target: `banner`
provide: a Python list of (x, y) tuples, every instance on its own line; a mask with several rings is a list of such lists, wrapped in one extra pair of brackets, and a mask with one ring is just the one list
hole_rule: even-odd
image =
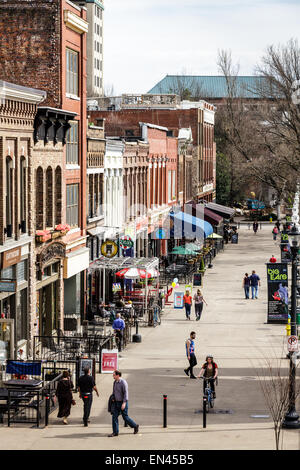
[(268, 323), (287, 323), (288, 319), (288, 267), (287, 263), (267, 263), (267, 271), (268, 293)]
[(116, 349), (111, 350), (103, 349), (101, 355), (101, 373), (112, 373), (116, 370), (118, 369), (118, 350)]
[(292, 257), (291, 254), (289, 241), (288, 232), (284, 231), (282, 231), (281, 234), (281, 241), (280, 245), (281, 251), (281, 261), (282, 263), (286, 263), (291, 262)]

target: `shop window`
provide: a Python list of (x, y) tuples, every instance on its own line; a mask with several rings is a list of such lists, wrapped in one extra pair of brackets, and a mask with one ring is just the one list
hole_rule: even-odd
[(67, 136), (66, 156), (67, 164), (78, 164), (78, 121), (74, 121), (70, 123), (71, 126), (68, 131)]
[(78, 226), (78, 199), (79, 185), (77, 184), (70, 184), (72, 185), (67, 185), (67, 191), (66, 212), (66, 217), (67, 225), (68, 223), (71, 227), (75, 227)]
[(78, 96), (78, 52), (76, 52), (70, 49), (66, 49), (66, 92), (73, 95)]
[(1, 279), (5, 279), (6, 280), (11, 279), (15, 279), (15, 266), (11, 266), (6, 268), (1, 271)]
[(17, 282), (19, 283), (26, 282), (28, 278), (27, 269), (27, 260), (23, 260), (17, 264), (16, 274)]

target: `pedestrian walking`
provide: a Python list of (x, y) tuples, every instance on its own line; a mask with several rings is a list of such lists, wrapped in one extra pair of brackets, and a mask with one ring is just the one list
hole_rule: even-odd
[(257, 299), (258, 297), (258, 287), (261, 286), (260, 278), (256, 273), (254, 269), (252, 272), (252, 274), (250, 277), (250, 283), (251, 289), (252, 299)]
[(84, 375), (80, 376), (78, 382), (78, 386), (79, 396), (83, 401), (83, 422), (85, 427), (88, 427), (89, 418), (91, 410), (93, 398), (93, 389), (99, 398), (99, 393), (96, 386), (94, 379), (90, 374), (90, 370), (87, 366), (84, 370)]
[(72, 391), (74, 387), (72, 381), (70, 380), (70, 376), (68, 370), (64, 370), (62, 375), (62, 379), (58, 382), (56, 392), (56, 396), (58, 400), (59, 408), (57, 418), (63, 418), (63, 422), (66, 426), (68, 423), (67, 419), (70, 414), (72, 403), (74, 403)]
[(123, 338), (125, 327), (125, 323), (123, 319), (121, 318), (121, 314), (119, 313), (116, 314), (116, 318), (113, 322), (112, 327), (114, 331), (115, 335), (117, 339), (119, 353), (120, 352), (122, 351), (123, 342)]
[(244, 276), (242, 285), (244, 289), (245, 295), (245, 299), (249, 299), (250, 283), (251, 283), (250, 278), (248, 274), (249, 273), (245, 273), (245, 276)]
[(186, 340), (185, 346), (186, 348), (186, 352), (187, 358), (189, 362), (189, 367), (183, 370), (188, 377), (190, 374), (190, 379), (196, 379), (196, 378), (193, 372), (193, 368), (197, 365), (197, 361), (195, 353), (195, 343), (194, 341), (196, 337), (196, 334), (193, 330), (190, 334), (190, 338)]
[(192, 298), (189, 292), (189, 290), (187, 290), (186, 293), (183, 298), (185, 307), (186, 317), (187, 320), (190, 320), (191, 309), (192, 303)]
[(255, 221), (253, 223), (253, 229), (255, 236), (258, 230), (258, 223), (259, 222)]
[(273, 235), (273, 240), (276, 241), (277, 237), (279, 231), (276, 225), (275, 225), (272, 231)]
[(196, 317), (196, 321), (198, 321), (200, 320), (203, 308), (203, 303), (204, 301), (206, 305), (208, 305), (203, 296), (200, 289), (198, 289), (196, 294), (194, 296), (195, 313)]
[(112, 422), (113, 433), (108, 436), (111, 437), (115, 437), (119, 435), (119, 427), (118, 418), (120, 414), (121, 414), (126, 424), (127, 424), (134, 429), (134, 434), (137, 434), (139, 430), (139, 424), (136, 424), (128, 415), (128, 386), (127, 381), (121, 378), (122, 374), (118, 369), (113, 372), (114, 385), (113, 383), (113, 393), (111, 406)]

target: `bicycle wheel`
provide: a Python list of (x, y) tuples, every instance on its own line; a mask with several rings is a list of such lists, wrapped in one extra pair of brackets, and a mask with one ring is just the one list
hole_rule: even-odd
[(209, 404), (210, 402), (210, 408), (213, 408), (214, 406), (214, 399), (211, 397)]

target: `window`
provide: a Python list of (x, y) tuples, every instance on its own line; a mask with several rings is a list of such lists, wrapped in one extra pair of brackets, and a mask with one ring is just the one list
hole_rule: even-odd
[(20, 261), (16, 266), (17, 267), (16, 272), (16, 278), (19, 284), (20, 283), (27, 281), (28, 276), (27, 273), (27, 260), (22, 260), (24, 261)]
[(67, 164), (78, 164), (78, 122), (76, 121), (72, 121), (74, 122), (70, 122), (71, 126), (68, 131), (67, 136), (66, 157)]
[(78, 226), (78, 195), (79, 185), (77, 184), (70, 184), (72, 185), (67, 185), (67, 198), (66, 207), (67, 205), (66, 213), (66, 217), (67, 225), (68, 223), (71, 227)]
[(20, 209), (21, 225), (21, 229), (24, 234), (26, 231), (26, 198), (27, 194), (26, 187), (26, 162), (25, 158), (22, 157), (20, 163)]
[(72, 50), (66, 48), (66, 92), (71, 94), (74, 95), (78, 96), (78, 53)]
[(172, 173), (173, 178), (172, 183), (172, 197), (175, 198), (176, 196), (176, 172), (174, 169)]
[(51, 167), (48, 167), (47, 171), (46, 172), (46, 226), (49, 227), (53, 227), (53, 172)]
[(12, 163), (13, 163), (10, 157), (7, 157), (6, 160), (6, 224), (7, 236), (10, 237), (12, 236), (12, 230), (13, 210), (12, 202), (13, 180), (13, 176)]
[(169, 170), (168, 173), (168, 201), (171, 201), (172, 197), (172, 171)]

